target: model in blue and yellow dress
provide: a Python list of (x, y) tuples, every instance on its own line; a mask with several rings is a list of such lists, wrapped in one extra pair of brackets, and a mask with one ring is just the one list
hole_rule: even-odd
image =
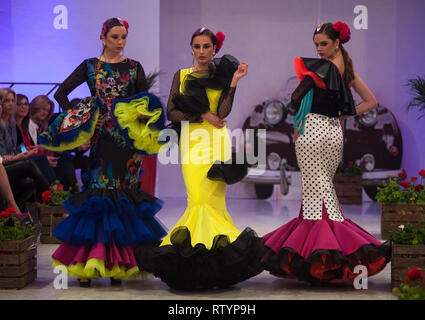
[[(53, 266), (66, 266), (69, 275), (82, 279), (109, 277), (117, 279), (129, 279), (137, 277), (141, 271), (137, 265), (134, 255), (134, 248), (142, 244), (157, 242), (166, 235), (166, 231), (154, 216), (162, 206), (162, 201), (140, 189), (142, 155), (158, 153), (161, 146), (158, 142), (159, 131), (164, 127), (165, 116), (159, 98), (147, 92), (145, 74), (140, 63), (129, 58), (117, 63), (108, 63), (95, 58), (84, 60), (76, 70), (65, 80), (54, 96), (65, 111), (61, 113), (45, 132), (39, 136), (39, 140), (47, 149), (57, 151), (73, 149), (91, 140), (90, 169), (87, 176), (83, 177), (84, 191), (73, 195), (63, 203), (70, 215), (53, 230), (53, 234), (63, 242), (53, 254)], [(67, 96), (72, 90), (86, 81), (93, 96), (84, 99), (72, 110)], [(147, 118), (141, 120), (141, 114)]]
[[(223, 56), (213, 75), (195, 73), (192, 68), (179, 70), (174, 77), (168, 105), (168, 119), (174, 122), (189, 121), (181, 125), (179, 142), (182, 170), (187, 193), (187, 207), (183, 215), (158, 247), (147, 250), (144, 246), (135, 251), (139, 266), (160, 278), (172, 288), (184, 290), (195, 290), (230, 286), (256, 275), (263, 270), (259, 262), (261, 246), (261, 241), (252, 229), (246, 228), (242, 233), (236, 228), (226, 208), (225, 194), (226, 186), (224, 179), (214, 180), (206, 177), (215, 162), (225, 162), (231, 158), (231, 143), (226, 127), (218, 128), (200, 118), (200, 114), (208, 110), (194, 110), (203, 108), (196, 104), (200, 101), (205, 101), (210, 112), (224, 118), (231, 110), (235, 89), (210, 83), (210, 79), (223, 76), (219, 67), (225, 65), (230, 68), (230, 57)], [(230, 71), (230, 77), (234, 74)]]

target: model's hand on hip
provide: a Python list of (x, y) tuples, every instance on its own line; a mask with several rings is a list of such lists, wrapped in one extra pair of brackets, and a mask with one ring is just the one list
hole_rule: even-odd
[(297, 141), (298, 137), (299, 139), (300, 133), (297, 132), (295, 128), (294, 131), (294, 141)]
[(225, 124), (227, 121), (220, 118), (216, 115), (210, 112), (208, 112), (203, 114), (202, 115), (202, 119), (209, 122), (209, 123), (218, 128), (221, 128), (225, 126)]

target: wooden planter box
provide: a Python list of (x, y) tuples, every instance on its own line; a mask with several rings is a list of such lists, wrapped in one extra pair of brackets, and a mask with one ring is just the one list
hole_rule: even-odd
[(388, 203), (381, 203), (381, 235), (382, 239), (386, 240), (390, 239), (391, 235), (396, 232), (400, 230), (397, 228), (401, 225), (407, 226), (407, 224), (411, 224), (416, 227), (420, 226), (420, 222), (425, 220), (425, 204), (410, 204)]
[(41, 231), (40, 242), (46, 244), (58, 244), (62, 242), (52, 235), (52, 230), (63, 220), (69, 215), (65, 209), (61, 206), (34, 205), (33, 204), (29, 210), (36, 213), (41, 224)]
[(338, 199), (341, 204), (362, 204), (362, 175), (353, 176), (349, 176), (335, 175), (334, 180), (334, 185), (335, 189)]
[(36, 271), (37, 261), (36, 257), (37, 253), (37, 249), (36, 245), (37, 235), (33, 235), (25, 239), (17, 241), (6, 241), (0, 242), (0, 288), (7, 289), (20, 289), (24, 287), (28, 284), (34, 281), (37, 276), (37, 269)]
[(406, 276), (410, 269), (414, 267), (422, 271), (425, 271), (425, 245), (401, 245), (393, 243), (392, 248), (391, 275), (391, 288), (398, 287), (403, 283)]

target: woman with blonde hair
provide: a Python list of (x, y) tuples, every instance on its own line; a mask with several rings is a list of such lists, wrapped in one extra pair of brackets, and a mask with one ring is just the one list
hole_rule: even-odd
[(45, 95), (39, 95), (32, 100), (30, 104), (30, 111), (29, 132), (31, 137), (36, 144), (37, 140), (37, 135), (42, 131), (46, 130), (49, 124), (49, 120), (53, 113), (54, 107), (54, 103)]
[(9, 89), (0, 89), (0, 96), (2, 100), (1, 116), (0, 121), (0, 155), (2, 158), (2, 163), (5, 167), (11, 182), (12, 189), (19, 205), (22, 209), (27, 199), (28, 201), (34, 191), (34, 181), (36, 188), (36, 199), (40, 201), (41, 193), (49, 188), (50, 184), (45, 177), (36, 163), (32, 160), (37, 154), (37, 148), (27, 151), (21, 152), (21, 150), (17, 150), (17, 129), (14, 117), (16, 110), (16, 95), (14, 91)]
[(0, 153), (3, 157), (3, 162), (4, 164), (13, 162), (29, 158), (37, 154), (37, 150), (32, 150), (24, 152), (21, 152), (21, 150), (17, 150), (17, 129), (15, 120), (16, 106), (16, 93), (12, 89), (8, 88), (0, 89), (0, 95), (2, 99), (2, 111), (0, 117)]
[[(16, 212), (20, 213), (21, 211), (15, 200), (15, 198), (10, 185), (8, 175), (3, 164), (2, 165), (3, 160), (1, 156), (0, 157), (0, 194), (2, 198), (3, 205), (7, 207), (11, 207), (15, 208)], [(0, 113), (1, 115), (2, 107), (2, 95), (0, 92)]]

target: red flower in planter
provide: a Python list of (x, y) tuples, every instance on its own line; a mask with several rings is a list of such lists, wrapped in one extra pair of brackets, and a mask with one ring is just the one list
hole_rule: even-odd
[(56, 190), (63, 190), (64, 186), (61, 184), (57, 185), (55, 185), (54, 188)]
[(26, 217), (25, 216), (25, 214), (21, 213), (17, 213), (16, 216), (21, 219), (22, 218)]
[(410, 186), (410, 182), (406, 181), (402, 181), (400, 184), (401, 186), (405, 188), (409, 188)]
[(350, 166), (354, 165), (353, 161), (349, 161), (348, 164)]
[(410, 284), (412, 281), (419, 280), (424, 280), (424, 276), (421, 271), (415, 268), (411, 268), (406, 277), (404, 280), (406, 284)]
[(43, 192), (41, 196), (43, 202), (45, 203), (49, 203), (51, 201), (51, 197), (53, 193), (51, 190), (47, 190)]
[(0, 218), (5, 219), (10, 215), (6, 212), (4, 211), (3, 211), (0, 213)]
[(425, 178), (425, 170), (423, 169), (422, 168), (419, 172), (419, 175), (423, 178)]
[(6, 207), (6, 212), (10, 214), (12, 214), (16, 213), (16, 209), (13, 207), (8, 207), (7, 209)]
[(416, 187), (415, 185), (415, 191), (419, 191), (424, 189), (424, 186), (420, 184), (419, 183)]
[(9, 207), (7, 208), (6, 209), (6, 210), (1, 212), (0, 214), (0, 218), (2, 218), (6, 219), (10, 216), (15, 214), (16, 213), (16, 209), (13, 207)]
[(416, 177), (412, 177), (411, 176), (410, 181), (415, 182), (416, 182), (418, 178)]
[(401, 179), (405, 179), (407, 176), (407, 174), (403, 171), (398, 174), (398, 175)]

